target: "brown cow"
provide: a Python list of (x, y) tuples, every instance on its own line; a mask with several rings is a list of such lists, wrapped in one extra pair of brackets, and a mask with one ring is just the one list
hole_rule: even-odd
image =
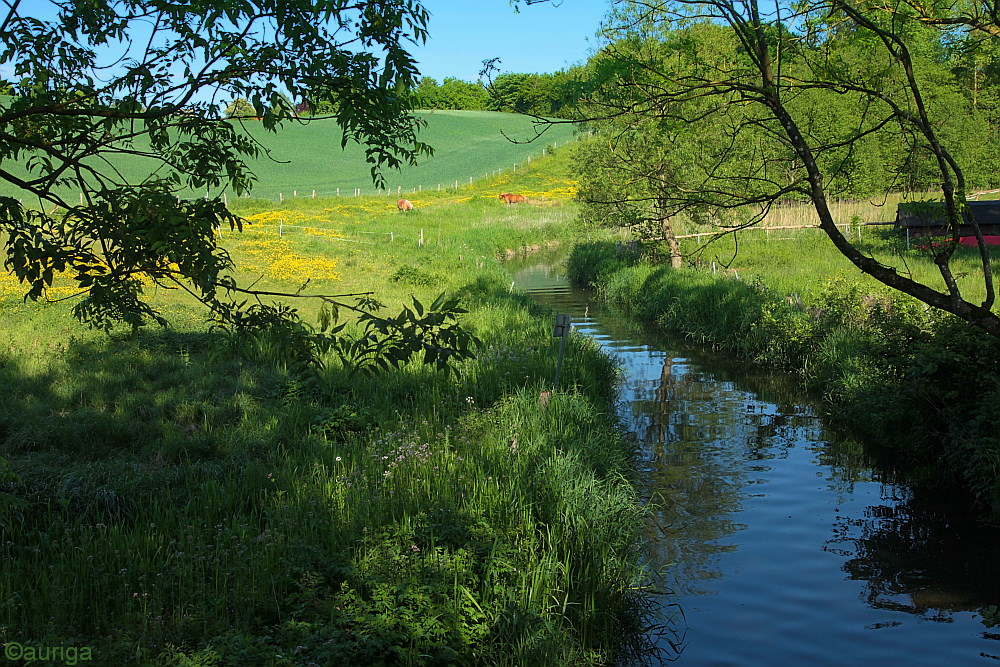
[(526, 202), (527, 198), (523, 195), (508, 193), (503, 193), (499, 195), (498, 199), (507, 203), (507, 204), (522, 203)]
[(399, 199), (397, 202), (397, 207), (400, 212), (409, 211), (413, 210), (414, 206), (411, 202), (405, 199)]

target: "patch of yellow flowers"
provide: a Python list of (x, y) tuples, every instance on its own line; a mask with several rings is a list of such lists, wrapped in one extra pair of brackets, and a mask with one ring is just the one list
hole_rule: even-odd
[(263, 226), (268, 225), (277, 226), (282, 223), (290, 225), (301, 225), (306, 222), (315, 222), (332, 224), (332, 220), (317, 218), (298, 211), (284, 210), (277, 210), (275, 211), (267, 211), (245, 217), (249, 223)]
[[(80, 288), (70, 277), (70, 273), (66, 271), (53, 274), (53, 285), (44, 290), (44, 299), (53, 301), (75, 296), (84, 296), (88, 291)], [(12, 272), (0, 273), (0, 300), (11, 298), (22, 299), (29, 289), (28, 284), (19, 282)], [(144, 288), (150, 288), (156, 284), (146, 272), (137, 275)], [(175, 263), (165, 263), (164, 268), (177, 272), (181, 268)]]
[(21, 298), (27, 290), (26, 286), (21, 285), (12, 272), (6, 272), (0, 275), (0, 299), (6, 299), (16, 296)]
[[(336, 271), (337, 261), (319, 257), (305, 257), (294, 252), (289, 242), (272, 230), (254, 230), (250, 228), (244, 231), (239, 248), (252, 258), (246, 268), (252, 271), (259, 271), (271, 279), (301, 284), (310, 279), (316, 281), (341, 279), (341, 274)], [(337, 238), (343, 237), (332, 230), (314, 229), (315, 235)]]
[(575, 198), (577, 194), (579, 184), (578, 180), (563, 179), (565, 180), (547, 179), (550, 185), (550, 189), (536, 192), (519, 192), (531, 199), (539, 198), (553, 200), (569, 200)]

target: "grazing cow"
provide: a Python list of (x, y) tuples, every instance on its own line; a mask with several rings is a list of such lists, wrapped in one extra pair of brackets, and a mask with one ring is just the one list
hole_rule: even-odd
[(520, 203), (526, 202), (527, 198), (523, 195), (508, 193), (503, 193), (499, 195), (499, 199), (509, 204)]
[(397, 202), (397, 207), (400, 212), (409, 211), (413, 210), (413, 204), (409, 201), (405, 199), (399, 199)]

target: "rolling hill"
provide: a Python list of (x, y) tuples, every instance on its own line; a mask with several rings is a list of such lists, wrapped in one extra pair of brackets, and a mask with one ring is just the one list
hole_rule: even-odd
[[(417, 165), (386, 173), (387, 185), (392, 190), (434, 189), (469, 183), (470, 178), (480, 178), (499, 169), (506, 171), (534, 156), (540, 156), (548, 145), (562, 145), (573, 139), (574, 128), (569, 125), (554, 125), (539, 138), (528, 142), (536, 135), (531, 118), (506, 113), (477, 111), (425, 111), (420, 113), (428, 122), (418, 137), (433, 147), (436, 153)], [(341, 150), (341, 130), (332, 120), (313, 120), (286, 126), (277, 134), (268, 133), (255, 121), (245, 122), (246, 129), (266, 150), (266, 154), (250, 163), (259, 180), (252, 193), (255, 198), (270, 199), (311, 196), (351, 195), (359, 188), (366, 194), (374, 194), (369, 165), (364, 161), (364, 147), (350, 144)], [(113, 167), (132, 178), (141, 178), (153, 169), (152, 161), (122, 155)], [(23, 196), (23, 192), (12, 186), (0, 183), (0, 195)], [(25, 173), (18, 165), (13, 165), (12, 172)], [(63, 194), (73, 200), (72, 190), (67, 188)]]

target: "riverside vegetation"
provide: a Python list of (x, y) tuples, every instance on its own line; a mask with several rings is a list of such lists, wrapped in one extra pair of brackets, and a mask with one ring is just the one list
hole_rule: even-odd
[[(449, 193), (413, 195), (414, 211), (401, 214), (390, 197), (233, 202), (250, 223), (243, 235), (225, 232), (223, 244), (256, 287), (340, 294), (373, 291), (390, 306), (419, 309), (443, 292), (462, 298), (463, 322), (483, 343), (476, 359), (461, 362), (450, 377), (415, 362), (382, 375), (353, 374), (332, 355), (306, 372), (289, 362), (287, 340), (208, 328), (194, 299), (175, 291), (154, 293), (154, 302), (171, 323), (166, 328), (111, 335), (88, 330), (71, 317), (72, 289), (57, 280), (49, 296), (69, 298), (51, 304), (26, 304), (10, 275), (0, 280), (4, 332), (0, 357), (0, 553), (0, 640), (30, 646), (90, 646), (95, 664), (175, 665), (606, 664), (637, 645), (644, 601), (639, 555), (644, 512), (629, 481), (632, 451), (609, 421), (614, 364), (583, 337), (570, 337), (563, 373), (566, 389), (540, 403), (539, 393), (552, 385), (556, 346), (549, 315), (512, 290), (497, 255), (573, 236), (573, 183), (537, 168)], [(529, 205), (509, 207), (497, 202), (496, 192), (516, 189), (529, 195)], [(306, 321), (319, 314), (315, 305), (294, 303)]]
[[(671, 255), (665, 243), (649, 242), (637, 250), (610, 239), (577, 245), (568, 261), (571, 280), (594, 287), (606, 302), (716, 348), (733, 352), (754, 363), (797, 372), (806, 387), (821, 395), (832, 420), (866, 443), (882, 469), (923, 485), (943, 485), (952, 492), (966, 493), (985, 510), (1000, 511), (1000, 442), (996, 429), (997, 406), (1000, 401), (1000, 348), (995, 338), (866, 277), (834, 249), (819, 229), (747, 229), (709, 241), (692, 236), (681, 240), (687, 266), (676, 270), (662, 264)], [(910, 243), (890, 227), (861, 226), (859, 222), (891, 219), (894, 207), (853, 204), (840, 207), (838, 220), (860, 246), (884, 263), (933, 284), (936, 276), (933, 250), (918, 242)], [(788, 206), (774, 212), (763, 226), (808, 225), (817, 222), (810, 206)], [(978, 255), (976, 248), (959, 248), (954, 265), (968, 264), (968, 290), (973, 293)], [(680, 231), (701, 231), (692, 221), (677, 220)]]

